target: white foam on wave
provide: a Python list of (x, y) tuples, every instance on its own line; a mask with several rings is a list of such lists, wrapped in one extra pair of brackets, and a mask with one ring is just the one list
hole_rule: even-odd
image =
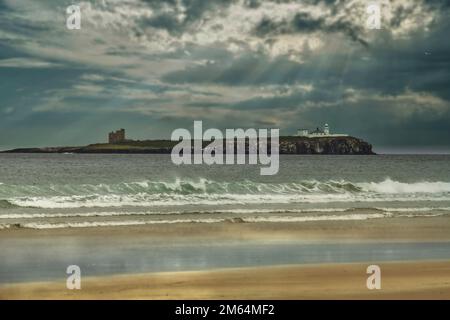
[[(206, 205), (259, 204), (318, 203), (343, 202), (415, 201), (450, 201), (450, 182), (422, 182), (408, 183), (396, 181), (388, 178), (381, 182), (371, 182), (353, 183), (345, 180), (337, 181), (331, 180), (323, 182), (313, 180), (294, 183), (263, 183), (247, 181), (229, 182), (217, 182), (205, 179), (197, 181), (191, 181), (178, 179), (173, 182), (154, 182), (146, 181), (123, 183), (114, 185), (102, 184), (98, 185), (56, 186), (39, 187), (35, 186), (8, 186), (6, 190), (16, 196), (4, 198), (12, 205), (24, 207), (51, 208), (106, 207), (138, 206), (142, 207), (163, 206)], [(18, 196), (21, 192), (29, 193), (29, 195)]]
[(48, 218), (60, 218), (93, 217), (103, 217), (124, 216), (169, 215), (203, 214), (256, 214), (279, 213), (292, 213), (290, 214), (299, 213), (315, 213), (338, 212), (343, 212), (354, 209), (350, 208), (328, 208), (318, 209), (312, 208), (310, 209), (221, 209), (199, 210), (167, 211), (122, 211), (88, 212), (78, 212), (56, 213), (12, 213), (0, 214), (0, 219), (25, 219)]
[[(390, 213), (374, 213), (370, 214), (360, 214), (338, 215), (310, 216), (297, 217), (289, 216), (254, 217), (246, 217), (238, 218), (240, 220), (235, 220), (236, 218), (212, 218), (190, 219), (153, 220), (134, 220), (112, 221), (90, 221), (76, 222), (54, 223), (35, 222), (16, 224), (15, 226), (20, 228), (43, 229), (79, 228), (100, 227), (134, 226), (141, 225), (167, 224), (190, 223), (214, 223), (227, 222), (250, 223), (260, 223), (264, 222), (271, 223), (307, 222), (320, 221), (333, 221), (356, 220), (363, 220), (390, 217)], [(2, 225), (6, 226), (10, 227), (10, 225)]]
[(25, 219), (48, 218), (56, 218), (89, 217), (105, 217), (122, 216), (137, 215), (141, 215), (162, 214), (157, 212), (84, 212), (80, 213), (16, 213), (0, 214), (0, 219)]
[(441, 217), (445, 215), (444, 213), (437, 213), (433, 214), (429, 214), (422, 216), (423, 215), (411, 214), (402, 214), (398, 215), (399, 217), (406, 218), (412, 218), (425, 217), (429, 218), (436, 217)]
[(83, 199), (79, 197), (32, 197), (9, 199), (8, 201), (16, 206), (53, 209), (60, 208), (92, 208), (97, 207), (101, 208), (114, 207), (155, 207), (195, 205), (209, 205), (213, 206), (222, 205), (241, 205), (264, 204), (292, 204), (299, 203), (312, 204), (356, 202), (362, 203), (367, 202), (379, 202), (394, 201), (403, 202), (434, 201), (438, 202), (445, 201), (450, 201), (450, 196), (446, 196), (431, 194), (428, 196), (418, 196), (413, 194), (393, 197), (380, 195), (372, 195), (368, 194), (362, 195), (331, 194), (311, 195), (239, 195), (228, 194), (224, 195), (214, 195), (196, 196), (174, 197), (170, 196), (157, 199), (152, 196), (118, 196), (114, 195), (110, 196), (89, 197), (88, 199)]
[(352, 200), (350, 196), (333, 194), (327, 195), (291, 195), (269, 194), (214, 194), (192, 195), (157, 195), (140, 194), (136, 195), (102, 195), (85, 197), (79, 196), (75, 196), (69, 197), (65, 196), (45, 197), (29, 197), (9, 199), (8, 201), (14, 205), (22, 207), (49, 208), (47, 209), (58, 208), (100, 207), (111, 207), (134, 206), (142, 207), (163, 206), (205, 205), (222, 205), (245, 204), (259, 204), (263, 203), (270, 204), (284, 204), (300, 202), (311, 203), (331, 202), (334, 201), (339, 202)]
[(450, 193), (450, 183), (446, 182), (423, 182), (405, 183), (397, 181), (392, 180), (388, 178), (381, 182), (358, 183), (357, 185), (364, 189), (364, 190), (369, 191), (386, 194), (397, 194), (432, 193)]
[(258, 214), (290, 214), (327, 213), (350, 212), (365, 210), (374, 210), (389, 213), (422, 213), (438, 211), (445, 211), (450, 212), (450, 207), (427, 207), (405, 208), (396, 208), (382, 207), (366, 208), (351, 207), (347, 208), (321, 208), (299, 209), (256, 209), (221, 209), (199, 210), (162, 211), (107, 211), (54, 213), (12, 213), (0, 214), (0, 219), (28, 219), (51, 218), (105, 217), (138, 216), (173, 215), (183, 215), (210, 214), (214, 215), (225, 214), (237, 214), (241, 215)]
[(359, 220), (365, 220), (370, 219), (390, 217), (392, 215), (388, 213), (373, 213), (371, 214), (359, 214), (337, 215), (330, 215), (314, 216), (292, 217), (291, 216), (285, 217), (257, 217), (243, 218), (244, 221), (249, 222), (298, 222), (321, 221), (336, 221)]
[(104, 227), (125, 226), (147, 225), (150, 224), (163, 224), (186, 223), (201, 223), (199, 222), (208, 223), (221, 222), (221, 219), (205, 219), (201, 220), (188, 219), (184, 220), (165, 220), (143, 221), (138, 220), (116, 221), (99, 221), (79, 222), (57, 223), (42, 223), (38, 222), (34, 223), (28, 223), (20, 224), (20, 228), (43, 229), (49, 229), (72, 228)]
[(407, 208), (409, 207), (403, 208), (402, 208), (382, 207), (378, 207), (374, 208), (376, 209), (387, 212), (421, 212), (440, 211), (450, 211), (450, 207), (419, 207)]

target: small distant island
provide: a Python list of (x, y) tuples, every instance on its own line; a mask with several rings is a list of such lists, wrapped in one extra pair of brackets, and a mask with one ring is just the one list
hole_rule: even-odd
[[(366, 142), (361, 139), (344, 134), (332, 134), (327, 123), (322, 130), (318, 128), (314, 131), (310, 131), (306, 129), (299, 129), (296, 135), (290, 136), (280, 136), (280, 154), (304, 154), (343, 155), (371, 155), (375, 154), (372, 150), (372, 145)], [(108, 136), (108, 143), (98, 143), (85, 146), (65, 147), (22, 148), (2, 151), (4, 153), (73, 153), (96, 154), (169, 154), (178, 141), (164, 140), (132, 140), (126, 138), (125, 129), (120, 129), (114, 132), (110, 132)]]

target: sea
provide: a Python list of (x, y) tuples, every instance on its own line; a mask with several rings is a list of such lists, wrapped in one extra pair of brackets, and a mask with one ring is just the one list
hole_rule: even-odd
[[(113, 226), (119, 228), (155, 224), (212, 224), (221, 222), (246, 223), (309, 223), (315, 221), (327, 221), (332, 224), (336, 221), (351, 220), (366, 223), (373, 219), (403, 218), (407, 227), (406, 219), (443, 217), (450, 214), (450, 155), (305, 156), (301, 155), (281, 155), (279, 174), (272, 176), (261, 176), (259, 165), (173, 165), (169, 155), (81, 154), (0, 154), (0, 266), (0, 284), (31, 281), (65, 280), (67, 266), (79, 265), (83, 276), (99, 276), (130, 273), (199, 270), (256, 266), (319, 263), (365, 262), (378, 264), (387, 261), (450, 259), (450, 242), (350, 241), (313, 241), (290, 239), (284, 241), (229, 239), (172, 241), (169, 236), (164, 242), (142, 234), (125, 236), (83, 236), (83, 232), (66, 234), (64, 230), (93, 230)], [(50, 229), (61, 229), (57, 237), (45, 236)], [(21, 236), (24, 229), (36, 229), (32, 236)]]
[(252, 223), (269, 222), (295, 222), (382, 219), (397, 217), (412, 218), (419, 216), (434, 217), (450, 214), (450, 155), (373, 155), (369, 156), (281, 155), (279, 173), (272, 176), (260, 176), (260, 165), (173, 165), (169, 155), (83, 154), (0, 154), (0, 229), (19, 228), (42, 229), (69, 228), (99, 228), (107, 226), (122, 226), (169, 223), (214, 223), (226, 221), (236, 221)]

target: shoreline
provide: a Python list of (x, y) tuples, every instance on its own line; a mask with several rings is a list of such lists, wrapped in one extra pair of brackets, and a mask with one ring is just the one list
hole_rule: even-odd
[(89, 277), (82, 279), (81, 290), (67, 290), (65, 279), (49, 282), (34, 282), (0, 286), (0, 299), (173, 299), (247, 299), (251, 300), (274, 299), (443, 299), (450, 299), (450, 260), (446, 261), (432, 261), (384, 262), (379, 264), (382, 274), (382, 286), (380, 290), (369, 290), (366, 286), (367, 275), (365, 270), (370, 263), (331, 264), (296, 265), (242, 268), (218, 269), (203, 271), (169, 272), (120, 275), (99, 277)]
[[(159, 270), (106, 273), (91, 272), (83, 267), (86, 277), (82, 279), (82, 290), (66, 290), (66, 277), (59, 280), (35, 280), (0, 284), (0, 299), (450, 299), (450, 259), (443, 253), (427, 258), (420, 253), (422, 249), (413, 249), (418, 251), (418, 256), (399, 262), (400, 256), (395, 255), (388, 259), (369, 262), (295, 262), (287, 265), (270, 263), (261, 265), (220, 267), (212, 266), (196, 271)], [(427, 248), (438, 248), (441, 241), (446, 248), (450, 239), (450, 217), (434, 217), (430, 218), (397, 218), (350, 221), (321, 221), (294, 223), (190, 223), (112, 227), (49, 229), (44, 230), (22, 229), (12, 229), (0, 230), (0, 239), (14, 257), (31, 256), (28, 260), (39, 264), (36, 254), (49, 253), (61, 258), (63, 252), (69, 259), (50, 265), (59, 277), (65, 277), (65, 268), (82, 252), (92, 256), (113, 254), (112, 260), (83, 260), (88, 261), (118, 262), (137, 258), (144, 263), (148, 257), (142, 256), (138, 252), (163, 252), (167, 247), (182, 253), (191, 248), (196, 252), (228, 241), (236, 244), (235, 248), (256, 243), (263, 245), (277, 244), (281, 248), (288, 248), (289, 242), (300, 242), (308, 246), (320, 243), (328, 250), (349, 244), (380, 243), (428, 243)], [(382, 267), (382, 290), (367, 290), (366, 285), (366, 267), (373, 263)], [(206, 251), (204, 258), (211, 259), (211, 251)], [(5, 251), (2, 258), (7, 259), (8, 255)], [(348, 251), (351, 256), (358, 252)], [(76, 250), (70, 253), (70, 246)]]
[(287, 222), (244, 222), (234, 221), (210, 223), (171, 223), (122, 226), (112, 226), (45, 229), (18, 228), (0, 229), (0, 239), (16, 238), (51, 237), (93, 237), (106, 238), (110, 237), (119, 238), (135, 237), (139, 236), (153, 238), (157, 240), (185, 241), (186, 237), (192, 240), (292, 240), (317, 241), (407, 241), (427, 242), (450, 241), (450, 216), (442, 216), (438, 217), (413, 217), (385, 218), (361, 220)]

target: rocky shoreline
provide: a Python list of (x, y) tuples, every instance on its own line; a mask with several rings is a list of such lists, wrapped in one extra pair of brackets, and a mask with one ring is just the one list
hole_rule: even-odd
[(298, 137), (285, 137), (284, 139), (280, 139), (280, 154), (317, 154), (340, 155), (368, 155), (375, 154), (372, 150), (372, 145), (358, 138), (348, 136), (346, 137), (318, 137), (314, 138)]

